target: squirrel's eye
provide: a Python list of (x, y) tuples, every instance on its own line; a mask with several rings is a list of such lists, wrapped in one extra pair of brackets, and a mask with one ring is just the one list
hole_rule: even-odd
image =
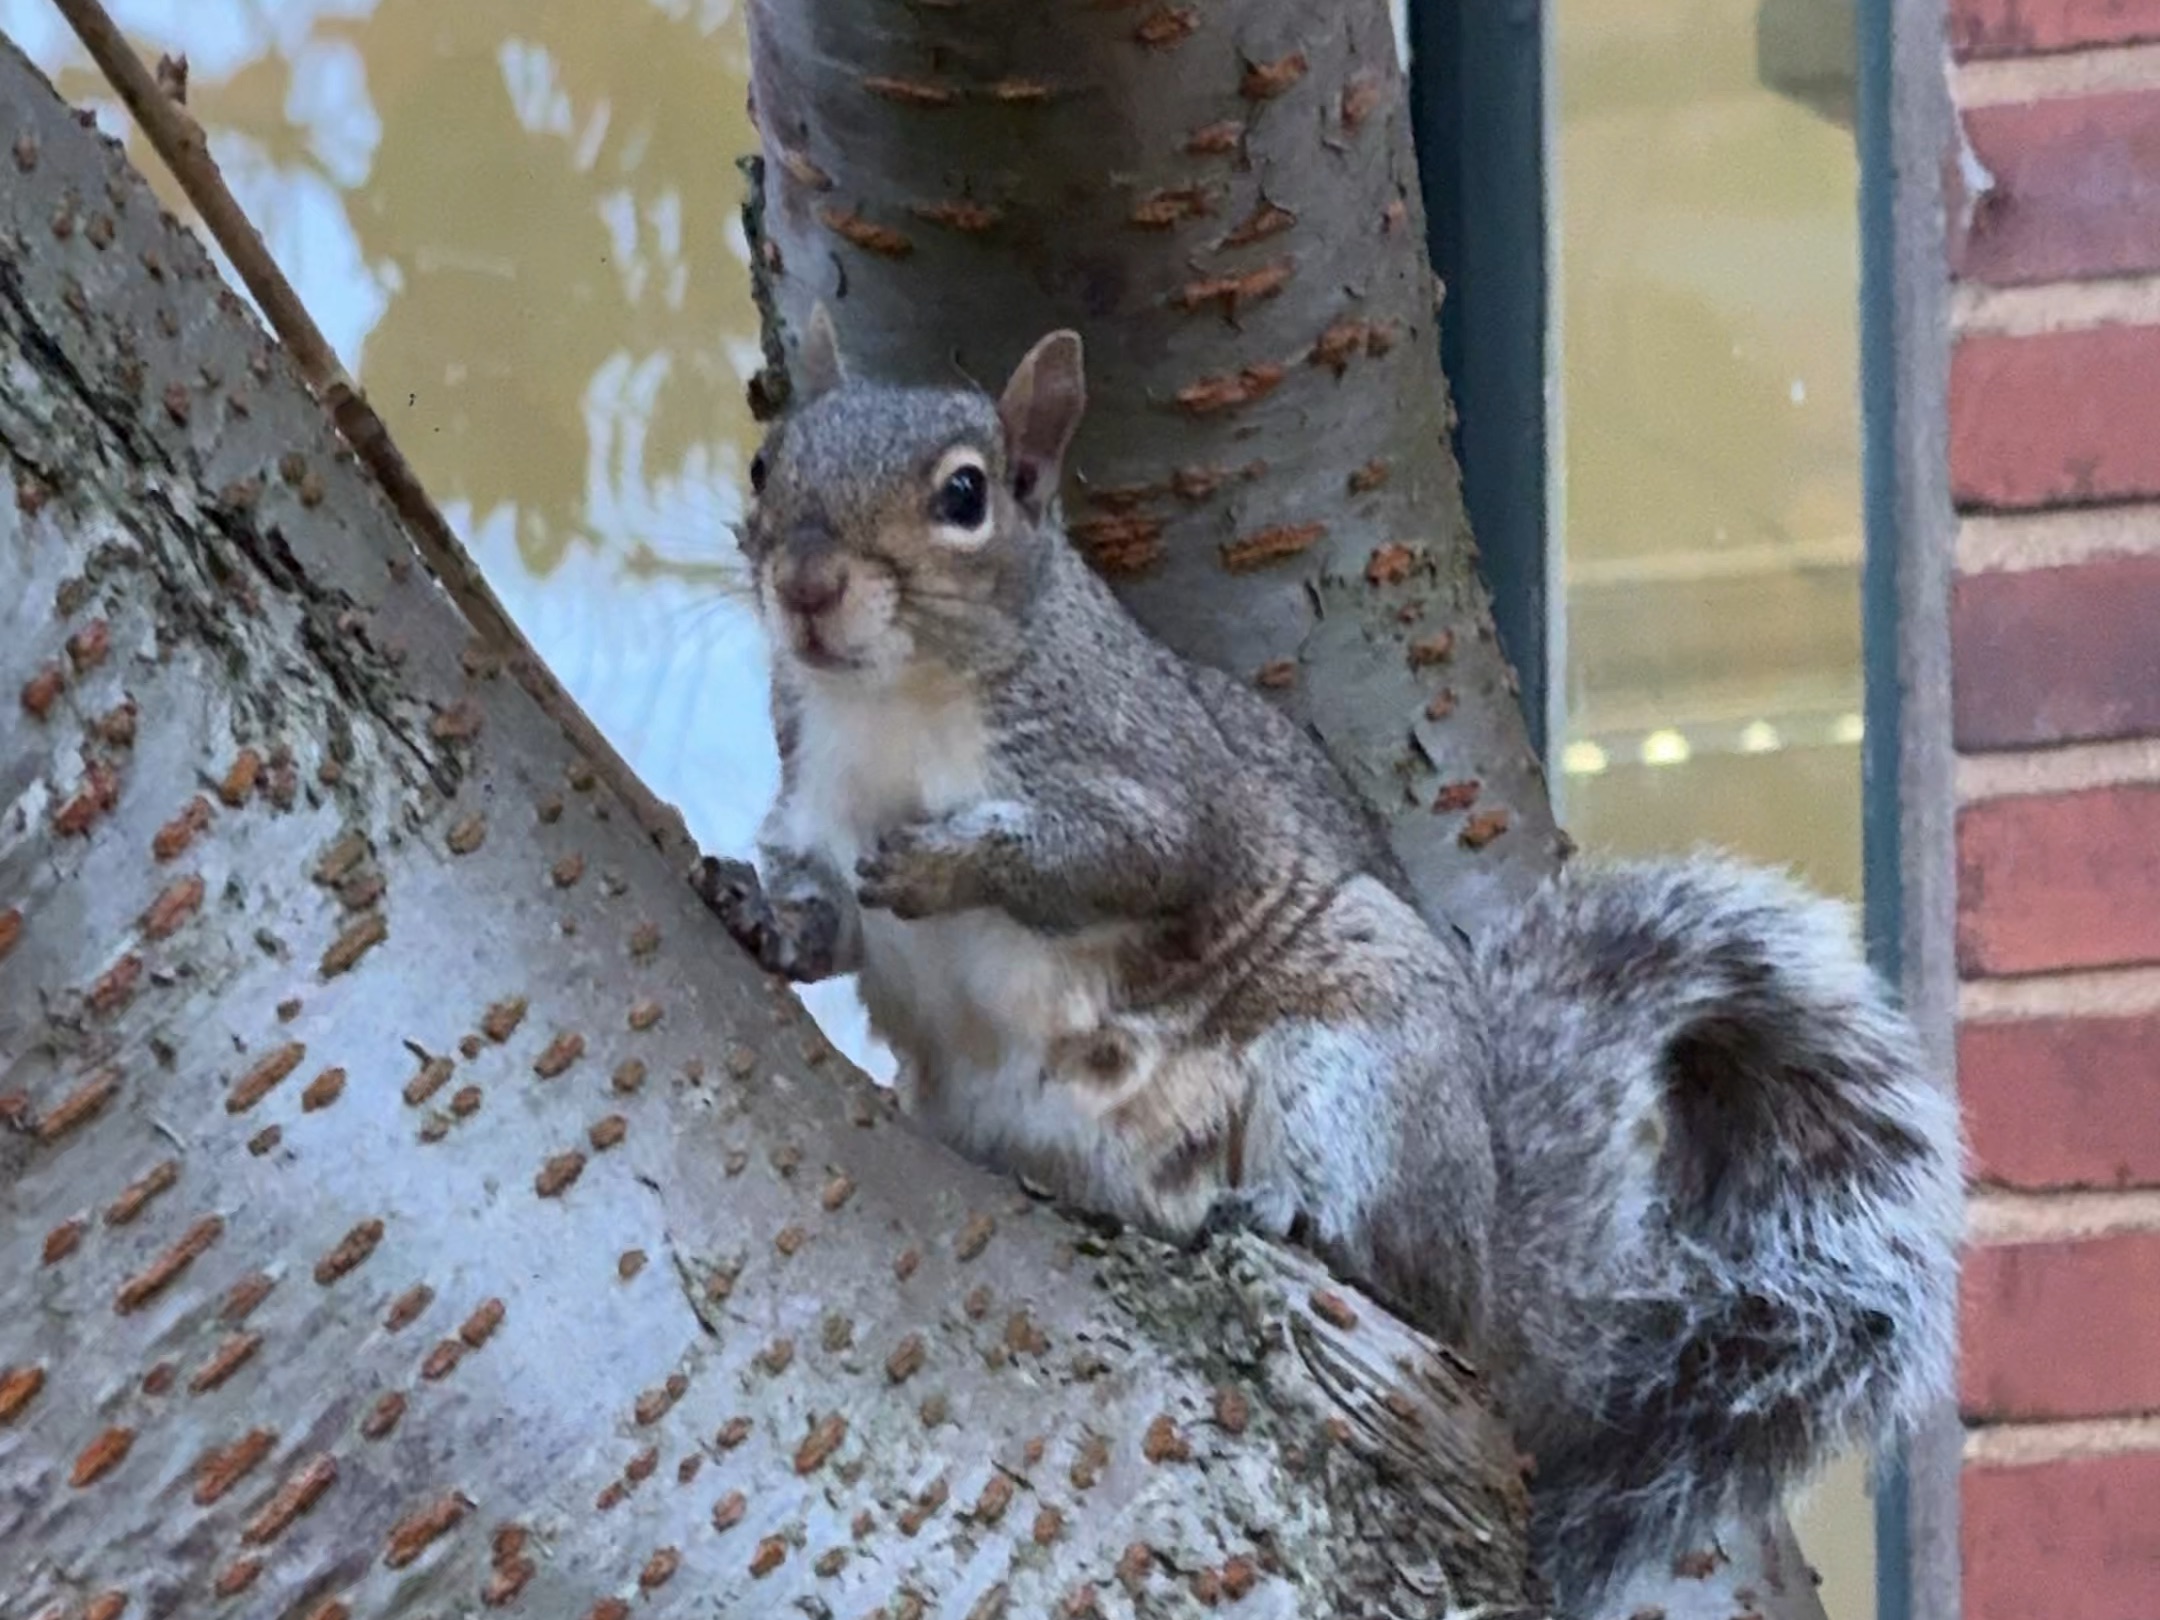
[(941, 485), (933, 501), (933, 516), (938, 523), (970, 531), (979, 528), (986, 519), (988, 504), (988, 484), (983, 468), (973, 465), (964, 465), (954, 470)]
[(765, 456), (760, 452), (753, 455), (749, 468), (749, 478), (753, 494), (762, 494), (767, 480), (768, 468)]

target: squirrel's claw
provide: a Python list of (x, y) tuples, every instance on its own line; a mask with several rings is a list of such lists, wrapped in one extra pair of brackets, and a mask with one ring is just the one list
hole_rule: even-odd
[(739, 943), (756, 950), (756, 935), (771, 919), (758, 874), (751, 864), (740, 860), (705, 856), (691, 876), (691, 886)]
[(691, 885), (735, 940), (749, 951), (767, 971), (807, 983), (830, 976), (839, 933), (838, 915), (830, 905), (810, 897), (776, 904), (766, 896), (755, 868), (742, 860), (705, 857), (692, 875)]
[(1188, 1248), (1199, 1249), (1241, 1231), (1278, 1239), (1291, 1236), (1297, 1228), (1297, 1209), (1287, 1188), (1270, 1186), (1219, 1189), (1187, 1241)]

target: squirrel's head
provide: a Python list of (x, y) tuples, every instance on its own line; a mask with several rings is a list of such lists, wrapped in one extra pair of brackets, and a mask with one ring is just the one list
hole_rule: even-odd
[(825, 676), (883, 686), (928, 669), (981, 670), (1016, 650), (1037, 579), (1056, 537), (1053, 510), (1064, 456), (1085, 406), (1081, 342), (1070, 330), (1051, 333), (1030, 349), (995, 402), (977, 390), (900, 388), (850, 378), (842, 364), (830, 318), (820, 304), (809, 321), (795, 374), (796, 403), (768, 434), (751, 467), (752, 497), (741, 533), (761, 612), (779, 655)]

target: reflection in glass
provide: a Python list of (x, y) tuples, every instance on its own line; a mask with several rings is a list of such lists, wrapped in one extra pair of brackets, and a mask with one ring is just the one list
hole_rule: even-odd
[[(745, 600), (732, 537), (740, 479), (756, 439), (742, 387), (757, 361), (735, 159), (756, 145), (747, 115), (747, 39), (731, 0), (116, 0), (112, 10), (143, 52), (187, 54), (191, 104), (235, 190), (303, 298), (537, 648), (658, 792), (678, 803), (707, 848), (745, 854), (774, 780), (761, 647)], [(0, 0), (0, 24), (76, 103), (92, 106), (183, 218), (189, 211), (46, 0)], [(813, 1008), (852, 1054), (870, 1056), (848, 985), (813, 992)]]

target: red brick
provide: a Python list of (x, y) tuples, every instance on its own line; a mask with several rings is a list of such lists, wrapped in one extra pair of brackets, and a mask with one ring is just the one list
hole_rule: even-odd
[(1950, 384), (1950, 462), (1954, 497), (1962, 506), (2018, 508), (2160, 496), (2160, 327), (2117, 326), (2023, 336), (1980, 334), (1961, 340), (1953, 354)]
[(2160, 734), (2160, 557), (2129, 557), (2072, 567), (1973, 575), (1958, 580), (1953, 597), (1953, 725), (1958, 748), (1976, 750)]
[(1963, 1620), (2151, 1620), (2156, 1613), (2156, 1571), (2160, 1571), (2160, 1452), (2133, 1451), (2012, 1466), (1976, 1466), (1962, 1476)]
[(2136, 273), (2160, 267), (2160, 91), (2143, 91), (1984, 106), (1967, 111), (1963, 119), (1976, 156), (1992, 176), (1992, 187), (1978, 198), (1968, 227), (1953, 238), (1952, 269), (1958, 276), (1999, 285)]
[(1958, 1031), (1958, 1088), (1977, 1173), (1984, 1180), (2026, 1189), (2160, 1185), (2160, 1015), (1969, 1022)]
[(2160, 38), (2160, 0), (1951, 0), (1948, 22), (1952, 46), (1958, 56), (1969, 58), (2028, 54)]
[(1969, 1418), (1980, 1421), (2088, 1418), (2160, 1410), (2160, 1231), (2134, 1231), (2109, 1235), (1973, 1247), (1966, 1254), (1961, 1291), (1960, 1405)]
[(2127, 784), (2057, 795), (2024, 795), (1969, 804), (1957, 813), (1957, 953), (1960, 972), (1967, 978), (2160, 962), (2160, 784)]

